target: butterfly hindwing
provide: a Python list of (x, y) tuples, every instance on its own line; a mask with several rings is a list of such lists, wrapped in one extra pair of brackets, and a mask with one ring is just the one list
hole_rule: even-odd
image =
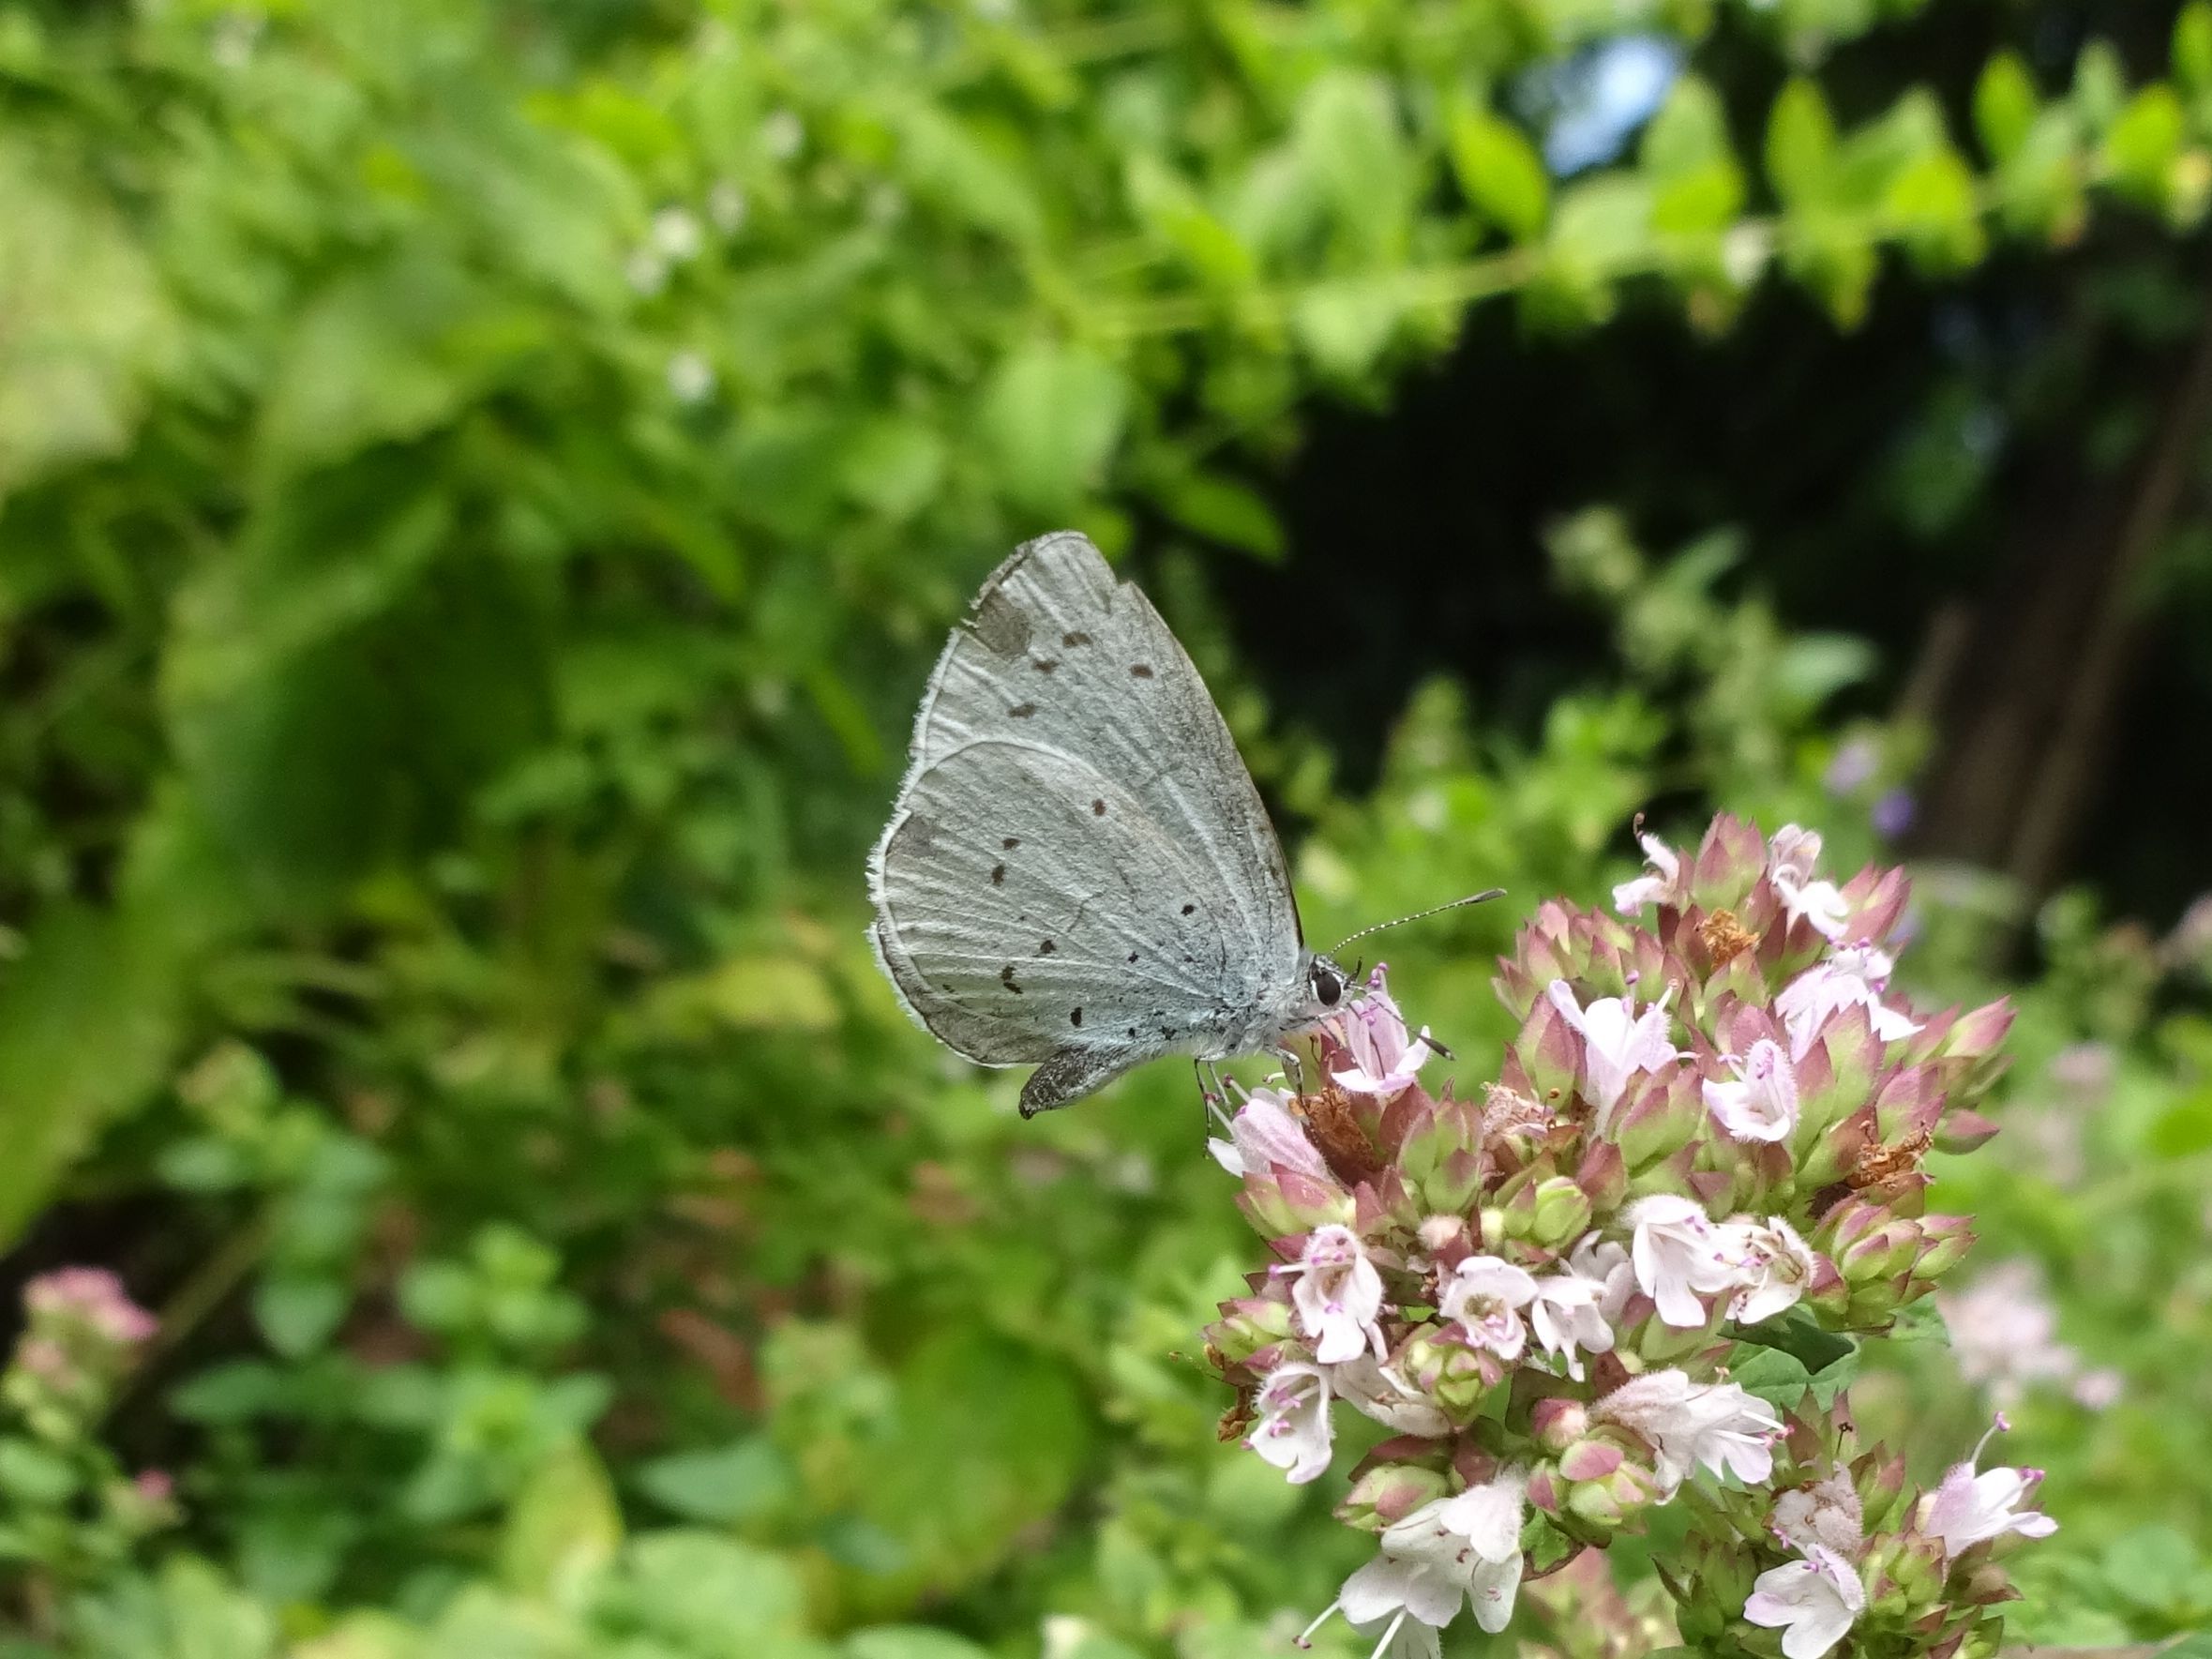
[(1212, 1016), (1225, 971), (1225, 934), (1236, 916), (1206, 869), (1162, 837), (1133, 796), (1079, 761), (1034, 744), (982, 740), (954, 750), (915, 777), (880, 853), (875, 939), (887, 970), (925, 1026), (958, 1051), (988, 1063), (1034, 1063), (1068, 1048), (1167, 1051)]

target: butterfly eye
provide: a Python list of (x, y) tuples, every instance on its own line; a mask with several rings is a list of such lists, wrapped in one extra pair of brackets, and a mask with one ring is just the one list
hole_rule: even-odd
[(1338, 1003), (1343, 990), (1343, 980), (1335, 971), (1326, 964), (1317, 963), (1312, 971), (1312, 985), (1315, 995), (1323, 1006), (1332, 1007)]

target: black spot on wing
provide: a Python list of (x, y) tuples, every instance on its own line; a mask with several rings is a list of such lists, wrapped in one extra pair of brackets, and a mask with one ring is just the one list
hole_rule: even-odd
[(1006, 867), (1001, 863), (994, 866), (990, 873), (991, 883), (995, 886), (1003, 885)]
[(1002, 969), (1000, 976), (1002, 987), (1016, 995), (1024, 994), (1022, 988), (1016, 981), (1016, 970), (1012, 964), (1007, 964)]
[(1010, 706), (1007, 712), (1011, 717), (1027, 718), (1033, 716), (1036, 712), (1036, 705), (1032, 702), (1026, 701), (1016, 705)]
[(1196, 907), (1191, 902), (1185, 902), (1181, 908), (1181, 913), (1185, 916), (1193, 914)]
[(1091, 804), (1091, 809), (1094, 816), (1104, 817), (1106, 809), (1106, 804), (1103, 798), (1094, 798)]
[(1071, 1008), (1070, 1017), (1071, 1024), (1076, 1027), (1081, 1027), (1083, 1017), (1083, 1011), (1080, 1006)]
[(1154, 678), (1154, 671), (1148, 663), (1132, 663), (1129, 671), (1133, 678), (1148, 680)]
[(1038, 954), (1044, 956), (1052, 955), (1057, 947), (1053, 939), (1047, 938), (1042, 941), (1038, 948)]
[(1090, 644), (1092, 639), (1088, 633), (1080, 631), (1070, 631), (1062, 634), (1061, 641), (1063, 647), (1071, 648)]
[(1029, 617), (1000, 589), (995, 587), (979, 600), (970, 625), (971, 631), (986, 647), (1002, 656), (1013, 657), (1025, 652), (1032, 632)]
[(1007, 837), (1002, 839), (1001, 845), (1004, 850), (1009, 851), (1016, 850), (1020, 844), (1019, 838), (1015, 837)]

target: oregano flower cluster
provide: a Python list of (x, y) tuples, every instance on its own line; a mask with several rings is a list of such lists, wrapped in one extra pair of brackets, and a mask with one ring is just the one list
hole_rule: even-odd
[(2009, 1542), (2055, 1526), (2033, 1508), (2037, 1472), (1960, 1462), (1933, 1491), (1911, 1491), (1895, 1454), (1858, 1446), (1841, 1386), (1856, 1346), (1929, 1295), (1970, 1244), (1968, 1219), (1925, 1212), (1927, 1152), (1972, 1149), (1994, 1131), (1974, 1109), (1997, 1074), (2009, 1004), (1924, 1013), (1891, 988), (1895, 934), (1908, 895), (1902, 871), (1868, 869), (1841, 883), (1820, 872), (1821, 837), (1792, 824), (1770, 837), (1723, 815), (1693, 851), (1644, 837), (1647, 873), (1615, 890), (1614, 913), (1547, 901), (1525, 926), (1495, 985), (1521, 1023), (1496, 1078), (1472, 1097), (1422, 1082), (1436, 1051), (1399, 1014), (1381, 970), (1318, 1039), (1319, 1074), (1303, 1093), (1261, 1088), (1245, 1097), (1212, 1150), (1242, 1184), (1240, 1203), (1273, 1256), (1208, 1332), (1210, 1360), (1238, 1394), (1224, 1428), (1295, 1483), (1316, 1480), (1335, 1463), (1339, 1402), (1392, 1431), (1358, 1462), (1337, 1514), (1377, 1546), (1329, 1606), (1389, 1651), (1437, 1653), (1439, 1633), (1465, 1611), (1486, 1632), (1505, 1627), (1521, 1582), (1640, 1528), (1651, 1508), (1682, 1501), (1692, 1520), (1685, 1550), (1657, 1561), (1684, 1638), (1714, 1651), (1814, 1659), (1828, 1653), (1977, 1655), (1995, 1651)]

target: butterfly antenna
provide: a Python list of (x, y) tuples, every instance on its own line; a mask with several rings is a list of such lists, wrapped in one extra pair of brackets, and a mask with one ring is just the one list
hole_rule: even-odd
[(1328, 954), (1333, 958), (1347, 944), (1369, 935), (1450, 911), (1480, 903), (1504, 896), (1504, 888), (1492, 888), (1455, 899), (1452, 901), (1360, 929), (1337, 943)]

